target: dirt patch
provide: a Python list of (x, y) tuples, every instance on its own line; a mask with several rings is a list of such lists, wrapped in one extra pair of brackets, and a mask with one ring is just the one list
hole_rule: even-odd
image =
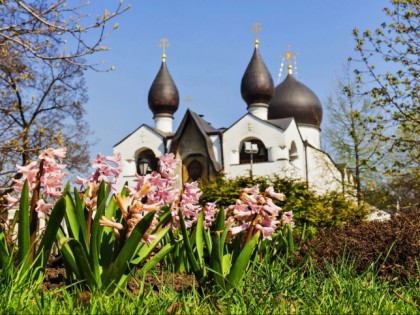
[[(185, 289), (190, 289), (194, 287), (199, 287), (193, 275), (183, 274), (177, 274), (162, 270), (154, 270), (144, 278), (144, 288), (145, 292), (152, 290), (159, 293), (162, 290), (170, 289), (178, 293), (182, 292)], [(69, 284), (66, 280), (66, 271), (63, 265), (56, 265), (49, 263), (45, 270), (45, 277), (42, 286), (42, 288), (45, 292), (51, 290), (57, 289)], [(138, 278), (136, 279), (131, 279), (126, 288), (134, 295), (138, 295), (140, 291), (140, 287), (143, 279)]]
[[(152, 290), (156, 292), (166, 289), (170, 289), (180, 294), (185, 289), (197, 288), (198, 286), (193, 275), (184, 274), (179, 274), (171, 273), (167, 271), (159, 271), (152, 274), (148, 274), (144, 279), (144, 287), (145, 292)], [(135, 295), (139, 294), (141, 283), (143, 279), (131, 279), (128, 284), (128, 290)]]
[(340, 264), (344, 258), (351, 261), (354, 260), (356, 265), (356, 271), (360, 273), (367, 269), (372, 263), (377, 262), (380, 274), (387, 276), (418, 276), (418, 267), (416, 263), (420, 261), (420, 209), (413, 210), (393, 215), (391, 220), (382, 222), (378, 221), (354, 223), (335, 230), (326, 230), (322, 231), (311, 241), (305, 244), (302, 249), (301, 256), (311, 252), (312, 259), (321, 270), (325, 270), (324, 260), (334, 265)]

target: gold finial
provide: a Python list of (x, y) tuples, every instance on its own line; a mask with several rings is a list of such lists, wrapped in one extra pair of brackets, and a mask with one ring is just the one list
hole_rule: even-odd
[(288, 74), (292, 75), (292, 58), (297, 56), (297, 54), (296, 53), (292, 53), (290, 49), (290, 45), (288, 45), (288, 50), (286, 54), (282, 56), (286, 57), (288, 65)]
[(186, 102), (187, 109), (188, 108), (190, 108), (190, 103), (192, 99), (188, 96), (187, 96), (184, 101)]
[(166, 48), (169, 47), (168, 39), (166, 38), (164, 38), (160, 40), (161, 44), (159, 44), (159, 47), (162, 48), (162, 61), (165, 62), (166, 62)]
[(255, 27), (250, 31), (254, 33), (255, 33), (255, 37), (254, 44), (256, 48), (258, 48), (259, 42), (258, 37), (258, 33), (263, 30), (262, 29), (260, 26), (260, 23), (256, 22), (257, 23), (253, 23), (253, 27)]

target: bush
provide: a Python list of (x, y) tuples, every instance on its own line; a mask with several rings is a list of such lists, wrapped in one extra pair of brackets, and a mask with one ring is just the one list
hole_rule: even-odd
[(367, 209), (364, 205), (358, 206), (350, 200), (345, 198), (342, 194), (335, 192), (319, 196), (307, 189), (305, 183), (295, 180), (275, 176), (270, 178), (266, 177), (259, 177), (252, 180), (248, 177), (240, 177), (233, 179), (226, 179), (222, 174), (209, 180), (201, 181), (200, 186), (203, 192), (200, 201), (204, 206), (206, 202), (216, 201), (219, 209), (223, 209), (229, 205), (234, 204), (238, 196), (238, 191), (244, 187), (250, 187), (259, 183), (261, 191), (272, 185), (274, 190), (285, 194), (286, 198), (284, 201), (276, 201), (276, 203), (286, 211), (292, 210), (294, 215), (294, 220), (298, 226), (303, 226), (303, 224), (314, 227), (328, 227), (341, 226), (348, 222), (358, 221), (364, 218), (367, 213)]

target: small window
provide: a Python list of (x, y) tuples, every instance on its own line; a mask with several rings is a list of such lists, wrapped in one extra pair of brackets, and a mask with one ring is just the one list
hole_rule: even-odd
[(251, 148), (255, 148), (256, 145), (256, 150), (257, 152), (252, 154), (252, 157), (253, 163), (258, 163), (267, 162), (268, 160), (268, 151), (262, 141), (258, 139), (249, 139), (251, 140), (246, 140), (242, 142), (241, 146), (240, 157), (240, 164), (250, 164), (251, 160), (251, 153), (246, 153), (249, 152), (246, 143), (251, 143)]
[(291, 145), (291, 147), (289, 151), (289, 161), (293, 161), (299, 158), (298, 153), (296, 145), (294, 141), (293, 141)]

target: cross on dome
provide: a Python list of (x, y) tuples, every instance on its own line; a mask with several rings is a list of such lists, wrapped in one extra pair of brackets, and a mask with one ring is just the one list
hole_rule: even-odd
[(188, 95), (184, 100), (186, 103), (187, 108), (190, 108), (191, 104), (190, 103), (192, 100)]
[(262, 31), (262, 28), (260, 27), (260, 23), (256, 22), (257, 23), (253, 23), (253, 27), (255, 27), (250, 31), (254, 33), (255, 33), (255, 37), (254, 44), (256, 48), (258, 48), (259, 42), (258, 37), (258, 33)]
[(165, 62), (166, 60), (166, 48), (169, 47), (168, 39), (167, 38), (163, 38), (160, 40), (161, 44), (159, 44), (159, 47), (162, 48), (162, 61)]
[(288, 67), (288, 74), (292, 74), (292, 61), (293, 57), (295, 60), (297, 56), (297, 53), (293, 53), (290, 49), (290, 45), (289, 43), (287, 53), (282, 56), (287, 59)]

